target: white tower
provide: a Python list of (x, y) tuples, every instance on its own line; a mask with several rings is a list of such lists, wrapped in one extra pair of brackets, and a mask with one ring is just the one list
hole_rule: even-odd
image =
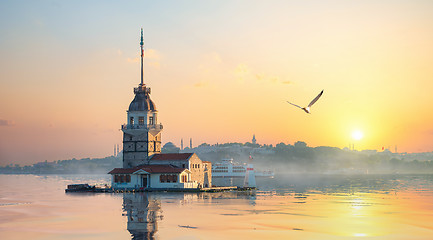
[(157, 112), (155, 104), (150, 98), (150, 88), (143, 83), (143, 59), (144, 55), (143, 42), (143, 31), (141, 28), (141, 40), (140, 44), (141, 50), (141, 81), (137, 88), (134, 88), (134, 92), (135, 96), (127, 111), (127, 124), (122, 125), (123, 137), (123, 168), (129, 168), (134, 167), (139, 165), (146, 164), (149, 157), (154, 154), (161, 152), (161, 133), (163, 126), (157, 123)]
[(244, 187), (251, 187), (255, 188), (256, 186), (255, 174), (253, 165), (252, 160), (253, 160), (252, 156), (250, 156), (248, 165), (247, 166), (244, 182)]

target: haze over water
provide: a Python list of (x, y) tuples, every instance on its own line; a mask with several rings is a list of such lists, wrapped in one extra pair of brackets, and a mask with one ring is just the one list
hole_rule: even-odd
[[(252, 194), (238, 192), (196, 194), (184, 193), (88, 194), (65, 194), (64, 189), (67, 184), (85, 182), (93, 184), (109, 182), (109, 175), (91, 176), (52, 175), (46, 176), (23, 175), (0, 175), (0, 239), (181, 239), (388, 239), (431, 239), (433, 235), (433, 175), (358, 175), (354, 176), (334, 175), (302, 175), (278, 176), (274, 179), (257, 179), (259, 190)], [(218, 184), (227, 184), (230, 180), (214, 182)], [(231, 184), (239, 184), (241, 180), (232, 180)]]

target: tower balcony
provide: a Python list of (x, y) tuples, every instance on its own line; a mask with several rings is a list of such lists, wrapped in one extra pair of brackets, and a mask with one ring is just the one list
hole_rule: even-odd
[(141, 83), (138, 87), (134, 88), (134, 94), (141, 93), (149, 94), (151, 93), (151, 89), (144, 84), (142, 85)]
[(124, 124), (122, 125), (121, 126), (121, 130), (136, 130), (134, 129), (141, 130), (147, 130), (145, 131), (154, 130), (161, 131), (163, 129), (163, 125), (162, 124), (144, 125), (138, 125)]

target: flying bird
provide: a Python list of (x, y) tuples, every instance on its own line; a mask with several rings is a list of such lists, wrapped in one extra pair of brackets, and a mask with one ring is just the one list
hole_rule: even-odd
[(307, 113), (310, 114), (310, 107), (320, 98), (323, 93), (324, 90), (322, 90), (310, 103), (307, 107), (301, 107), (288, 101), (287, 102), (292, 105), (302, 109), (303, 110)]

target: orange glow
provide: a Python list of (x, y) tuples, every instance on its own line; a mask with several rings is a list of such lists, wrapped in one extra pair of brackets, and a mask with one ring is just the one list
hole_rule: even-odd
[[(88, 157), (102, 157), (112, 154), (113, 144), (121, 144), (120, 125), (126, 121), (126, 110), (133, 97), (132, 89), (140, 82), (139, 47), (139, 29), (143, 26), (146, 42), (145, 82), (153, 89), (151, 96), (159, 111), (159, 120), (164, 124), (163, 143), (170, 141), (180, 146), (180, 140), (192, 138), (195, 146), (201, 143), (246, 142), (255, 134), (260, 144), (292, 143), (303, 140), (310, 146), (331, 146), (343, 148), (354, 142), (350, 135), (353, 129), (361, 128), (365, 136), (356, 143), (358, 150), (371, 149), (397, 145), (400, 152), (420, 152), (433, 150), (433, 94), (433, 68), (433, 27), (432, 2), (380, 3), (349, 2), (336, 4), (332, 2), (314, 5), (282, 2), (267, 4), (252, 1), (247, 11), (239, 4), (232, 4), (228, 9), (214, 3), (202, 3), (206, 7), (183, 9), (169, 18), (158, 13), (167, 12), (167, 5), (157, 4), (153, 10), (141, 5), (127, 11), (122, 4), (106, 7), (115, 12), (129, 12), (127, 17), (112, 16), (113, 25), (99, 19), (100, 9), (92, 4), (78, 19), (72, 12), (79, 12), (72, 3), (61, 3), (62, 9), (50, 10), (52, 6), (40, 7), (51, 14), (43, 14), (31, 7), (36, 3), (29, 3), (27, 13), (14, 3), (2, 3), (12, 14), (2, 14), (0, 21), (12, 23), (0, 26), (3, 33), (0, 49), (1, 80), (0, 85), (0, 164), (19, 163), (33, 163), (38, 161)], [(325, 94), (314, 106), (311, 116), (289, 106), (285, 100), (308, 104), (312, 97), (323, 89)], [(203, 17), (203, 21), (196, 22), (196, 16)]]

